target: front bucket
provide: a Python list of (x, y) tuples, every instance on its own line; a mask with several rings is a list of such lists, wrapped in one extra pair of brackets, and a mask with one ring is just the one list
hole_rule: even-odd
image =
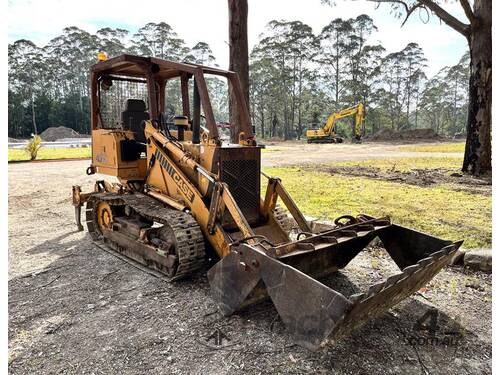
[[(389, 225), (377, 231), (377, 235), (382, 241), (387, 251), (401, 270), (401, 272), (369, 287), (366, 292), (346, 297), (296, 268), (268, 255), (262, 250), (243, 243), (209, 270), (208, 275), (213, 295), (223, 313), (230, 314), (239, 309), (257, 286), (263, 284), (286, 327), (292, 334), (296, 343), (311, 350), (315, 350), (330, 341), (334, 341), (346, 335), (372, 318), (385, 312), (393, 306), (420, 289), (446, 265), (460, 246), (461, 242), (446, 241), (396, 225)], [(337, 248), (333, 247), (327, 251), (336, 252)], [(341, 250), (345, 250), (345, 243)]]

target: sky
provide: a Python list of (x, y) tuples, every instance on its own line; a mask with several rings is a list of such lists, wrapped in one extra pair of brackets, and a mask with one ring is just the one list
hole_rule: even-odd
[[(165, 22), (171, 25), (178, 35), (191, 47), (199, 41), (207, 42), (212, 49), (219, 65), (226, 69), (228, 65), (228, 19), (227, 0), (146, 0), (130, 2), (119, 0), (8, 0), (8, 39), (9, 43), (19, 39), (30, 39), (41, 47), (61, 33), (63, 28), (69, 26), (76, 26), (92, 33), (103, 27), (122, 27), (132, 32), (149, 22)], [(366, 1), (337, 0), (334, 6), (323, 5), (320, 0), (248, 0), (249, 11), (248, 20), (248, 36), (250, 49), (258, 43), (260, 34), (265, 31), (266, 24), (273, 19), (292, 21), (299, 20), (311, 26), (316, 34), (334, 18), (349, 19), (364, 13), (373, 18), (378, 30), (371, 38), (370, 43), (380, 42), (389, 53), (403, 49), (410, 42), (417, 42), (423, 49), (428, 60), (427, 75), (431, 76), (445, 66), (454, 65), (467, 50), (466, 39), (433, 16), (425, 24), (421, 19), (427, 20), (426, 14), (414, 14), (410, 20), (401, 28), (401, 20), (393, 16), (388, 5), (382, 4), (377, 10), (374, 3)], [(465, 18), (458, 2), (447, 2), (444, 7), (464, 22)]]

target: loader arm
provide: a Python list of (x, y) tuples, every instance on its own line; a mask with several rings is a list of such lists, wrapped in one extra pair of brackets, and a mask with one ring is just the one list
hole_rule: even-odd
[[(204, 168), (192, 158), (177, 144), (171, 141), (153, 126), (151, 122), (146, 122), (145, 131), (148, 141), (149, 169), (145, 187), (153, 186), (165, 197), (176, 195), (171, 189), (176, 189), (178, 200), (182, 202), (184, 206), (194, 213), (201, 229), (221, 258), (229, 254), (229, 243), (220, 224), (221, 215), (226, 207), (244, 238), (253, 237), (255, 234), (236, 203), (226, 184), (219, 181), (218, 177)], [(182, 169), (194, 172), (194, 176), (191, 181)], [(208, 207), (203, 198), (209, 198), (211, 203)], [(256, 240), (250, 239), (248, 242), (253, 244)]]

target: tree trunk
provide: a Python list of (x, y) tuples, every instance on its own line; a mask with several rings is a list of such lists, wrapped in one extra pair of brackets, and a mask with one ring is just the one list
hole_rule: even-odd
[(477, 22), (472, 23), (470, 31), (469, 44), (471, 60), (470, 67), (469, 94), (469, 104), (467, 126), (467, 138), (462, 171), (476, 175), (491, 173), (491, 113), (492, 81), (492, 49), (491, 18), (492, 4), (491, 0), (476, 0), (474, 4), (474, 13), (477, 18)]
[[(248, 49), (247, 21), (248, 11), (248, 7), (247, 0), (228, 0), (229, 20), (229, 50), (230, 55), (229, 64), (229, 70), (237, 72), (245, 98), (247, 106), (249, 106), (249, 72)], [(230, 127), (231, 141), (238, 144), (240, 128), (240, 115), (237, 104), (231, 99), (229, 103), (229, 107), (231, 128)], [(229, 87), (230, 94), (230, 98), (232, 98), (231, 92), (233, 88)]]
[(457, 116), (458, 110), (457, 106), (458, 86), (458, 77), (456, 77), (455, 81), (454, 94), (453, 113), (453, 132), (456, 133), (457, 131), (456, 127), (457, 123)]
[(299, 78), (298, 99), (298, 123), (297, 140), (301, 140), (302, 130), (302, 90), (303, 78), (302, 65), (302, 61), (300, 58), (299, 67)]
[(265, 117), (264, 108), (262, 105), (260, 113), (261, 117), (261, 136), (264, 140), (265, 138)]
[(283, 126), (283, 139), (284, 141), (288, 140), (288, 128), (289, 124), (288, 113), (288, 104), (286, 98), (285, 101), (283, 116), (284, 121)]
[(276, 128), (278, 124), (278, 121), (276, 113), (274, 113), (272, 121), (271, 137), (275, 137), (276, 135)]
[(420, 83), (418, 79), (417, 81), (416, 99), (415, 108), (415, 127), (417, 130), (418, 126), (418, 113), (420, 94)]
[(34, 131), (34, 135), (36, 135), (38, 134), (36, 122), (35, 108), (34, 99), (34, 95), (32, 92), (31, 97), (31, 103), (32, 121)]

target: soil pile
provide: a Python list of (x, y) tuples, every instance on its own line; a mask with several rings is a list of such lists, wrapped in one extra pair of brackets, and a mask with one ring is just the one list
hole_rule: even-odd
[(85, 138), (89, 136), (80, 134), (74, 130), (63, 126), (58, 127), (50, 127), (48, 128), (40, 134), (41, 138), (45, 141), (56, 141), (60, 139), (67, 138)]
[(23, 141), (21, 140), (9, 137), (8, 138), (8, 142), (11, 143), (22, 143)]
[(396, 140), (403, 140), (426, 139), (439, 139), (439, 135), (432, 129), (428, 128), (415, 129), (411, 129), (396, 131), (386, 128), (382, 128), (369, 138), (373, 140), (385, 141)]
[(491, 195), (492, 189), (492, 182), (490, 177), (478, 178), (443, 168), (429, 169), (413, 169), (409, 171), (401, 171), (393, 169), (389, 170), (384, 170), (374, 167), (358, 166), (351, 167), (340, 167), (326, 168), (325, 171), (331, 174), (339, 174), (349, 176), (366, 177), (381, 180), (406, 184), (424, 187), (440, 184), (448, 184), (451, 189), (458, 191), (463, 191), (472, 194)]

